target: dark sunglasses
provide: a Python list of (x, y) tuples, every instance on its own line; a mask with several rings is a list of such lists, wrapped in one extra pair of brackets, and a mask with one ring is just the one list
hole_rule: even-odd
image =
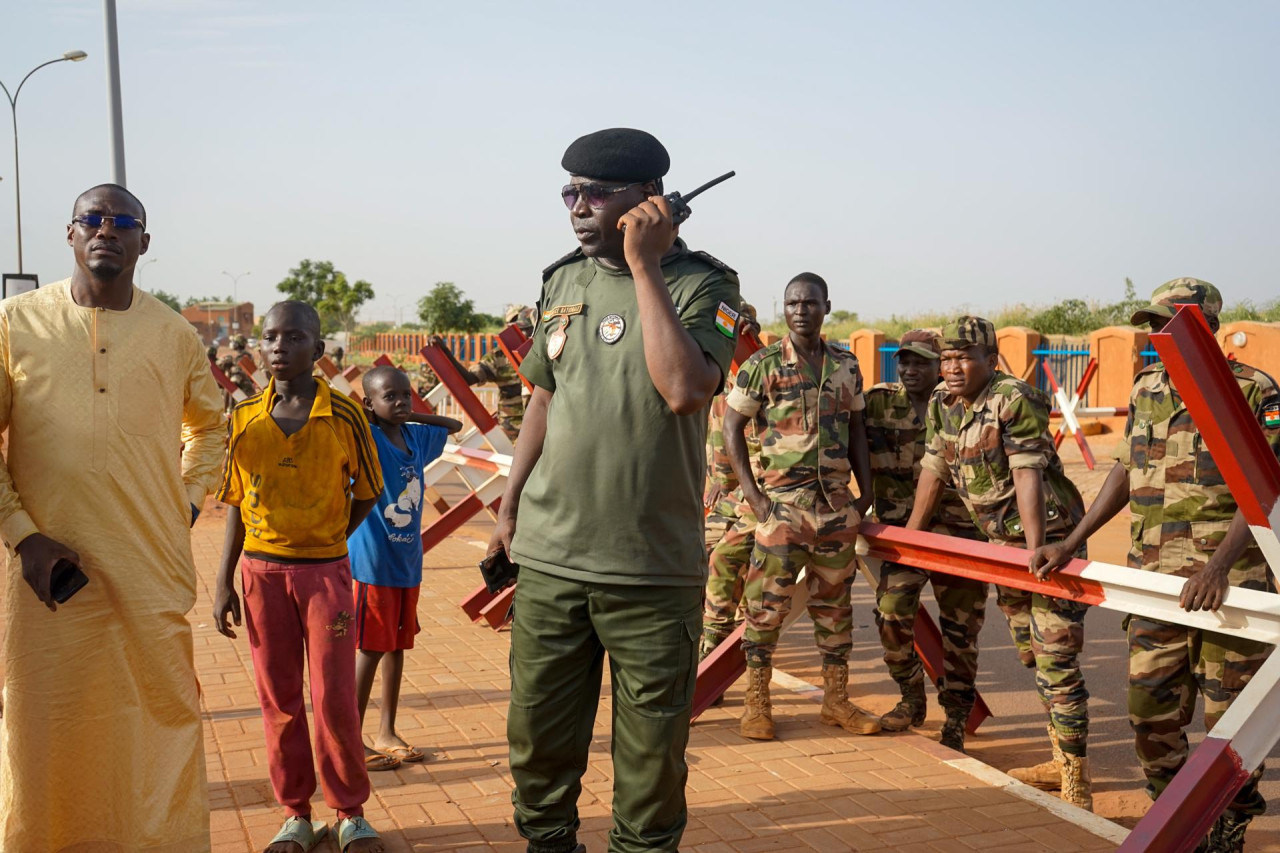
[(145, 223), (141, 220), (129, 215), (116, 215), (84, 214), (73, 217), (73, 223), (92, 229), (97, 229), (106, 221), (110, 221), (114, 228), (121, 230), (145, 229)]
[(562, 188), (561, 195), (566, 207), (571, 210), (576, 206), (580, 196), (586, 199), (589, 206), (594, 209), (599, 209), (603, 207), (611, 195), (645, 183), (643, 180), (615, 187), (607, 187), (593, 183), (586, 183), (574, 185), (567, 185)]

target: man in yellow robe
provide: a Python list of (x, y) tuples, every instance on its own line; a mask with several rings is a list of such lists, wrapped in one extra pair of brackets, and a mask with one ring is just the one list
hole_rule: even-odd
[[(226, 435), (220, 397), (197, 333), (180, 315), (132, 284), (135, 263), (148, 246), (143, 205), (123, 187), (103, 184), (78, 197), (66, 235), (77, 262), (71, 278), (0, 303), (0, 430), (8, 429), (7, 459), (0, 466), (0, 532), (10, 555), (5, 595), (3, 747), (0, 751), (0, 852), (189, 853), (209, 850), (209, 817), (191, 629), (184, 615), (194, 604), (197, 590), (188, 528), (219, 476)], [(89, 583), (64, 604), (55, 604), (49, 589), (53, 567), (62, 558), (81, 566)]]

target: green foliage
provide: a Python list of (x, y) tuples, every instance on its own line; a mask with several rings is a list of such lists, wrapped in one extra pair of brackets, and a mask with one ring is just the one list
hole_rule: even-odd
[(306, 302), (314, 306), (321, 316), (323, 329), (326, 333), (341, 329), (350, 334), (354, 331), (356, 314), (361, 306), (374, 297), (374, 290), (369, 282), (362, 280), (351, 282), (343, 272), (336, 270), (330, 261), (316, 262), (304, 258), (276, 288), (289, 299)]
[(1220, 322), (1225, 323), (1240, 321), (1280, 322), (1280, 297), (1257, 305), (1250, 300), (1245, 300), (1230, 307), (1220, 313)]
[(188, 297), (184, 302), (182, 307), (186, 308), (207, 303), (222, 304), (230, 305), (235, 303), (231, 296), (222, 297), (212, 296), (201, 296), (199, 297)]
[(437, 282), (429, 293), (417, 302), (418, 315), (426, 329), (433, 333), (445, 333), (449, 332), (474, 333), (501, 325), (501, 318), (475, 311), (473, 301), (464, 297), (463, 292), (452, 282)]
[(177, 296), (169, 293), (163, 290), (152, 290), (150, 293), (175, 311), (180, 311), (182, 306)]
[(858, 313), (841, 309), (836, 309), (831, 312), (827, 319), (827, 323), (838, 324), (856, 324), (858, 321)]

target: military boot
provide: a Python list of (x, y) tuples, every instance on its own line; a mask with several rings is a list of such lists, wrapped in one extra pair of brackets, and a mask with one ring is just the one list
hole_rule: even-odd
[(1088, 758), (1062, 753), (1063, 762), (1061, 770), (1061, 799), (1088, 811), (1093, 811), (1093, 805)]
[(894, 709), (881, 716), (879, 721), (882, 729), (891, 732), (900, 732), (912, 727), (920, 726), (925, 720), (927, 707), (923, 676), (919, 675), (914, 680), (899, 684), (902, 698)]
[(1229, 809), (1217, 818), (1209, 834), (1196, 851), (1207, 853), (1239, 853), (1244, 850), (1244, 834), (1253, 816), (1237, 811)]
[(824, 687), (824, 698), (819, 721), (826, 725), (839, 726), (852, 733), (864, 735), (876, 734), (882, 729), (879, 719), (850, 702), (847, 693), (848, 671), (847, 663), (839, 664), (824, 664), (822, 668)]
[(971, 709), (963, 708), (947, 708), (946, 713), (946, 718), (941, 729), (941, 745), (961, 753), (966, 753), (964, 748), (967, 724)]
[(774, 739), (774, 723), (772, 718), (769, 688), (772, 671), (771, 665), (763, 667), (748, 667), (748, 684), (744, 700), (744, 711), (740, 724), (740, 734), (746, 738), (762, 740)]
[(1010, 770), (1008, 775), (1021, 782), (1043, 790), (1058, 790), (1062, 784), (1063, 775), (1062, 766), (1064, 762), (1063, 755), (1059, 746), (1058, 736), (1055, 728), (1049, 723), (1048, 730), (1053, 756), (1051, 760), (1034, 766)]

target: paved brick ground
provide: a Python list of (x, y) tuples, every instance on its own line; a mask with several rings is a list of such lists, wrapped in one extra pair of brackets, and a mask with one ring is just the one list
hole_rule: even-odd
[[(858, 738), (817, 724), (817, 704), (801, 692), (776, 690), (780, 741), (749, 744), (735, 733), (741, 691), (734, 688), (726, 709), (714, 709), (695, 726), (689, 753), (691, 818), (682, 849), (699, 853), (785, 849), (931, 851), (1075, 851), (1115, 849), (1113, 844), (1038, 806), (946, 762), (959, 756), (919, 736)], [(367, 814), (395, 851), (524, 850), (511, 823), (510, 780), (504, 731), (507, 697), (507, 634), (470, 624), (455, 603), (477, 583), (480, 529), (467, 529), (431, 554), (419, 612), (423, 630), (416, 650), (407, 655), (399, 731), (408, 741), (436, 752), (431, 763), (373, 774), (374, 795)], [(203, 687), (214, 850), (234, 853), (263, 848), (282, 818), (268, 785), (262, 735), (246, 640), (229, 641), (212, 630), (210, 589), (220, 545), (224, 513), (211, 503), (193, 534), (201, 592), (194, 614), (197, 665)], [(608, 756), (608, 697), (604, 699), (581, 803), (582, 839), (596, 852), (606, 848), (613, 771)], [(317, 793), (316, 818), (334, 820)], [(366, 731), (376, 727), (376, 691)]]

